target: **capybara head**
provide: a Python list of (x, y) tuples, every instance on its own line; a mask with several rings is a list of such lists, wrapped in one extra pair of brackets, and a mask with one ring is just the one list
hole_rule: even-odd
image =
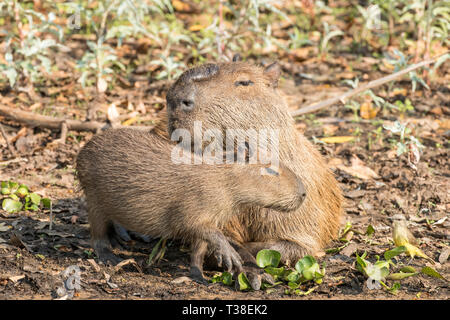
[(300, 178), (296, 175), (288, 168), (282, 164), (278, 166), (241, 164), (235, 164), (231, 166), (232, 170), (230, 178), (231, 187), (238, 203), (252, 205), (256, 204), (262, 207), (270, 208), (278, 211), (289, 212), (298, 209), (303, 202), (306, 196), (306, 190)]
[[(191, 142), (202, 138), (194, 130), (195, 121), (202, 120), (196, 125), (201, 127), (201, 133), (213, 129), (221, 133), (224, 143), (227, 136), (227, 130), (232, 129), (248, 130), (269, 129), (274, 129), (286, 127), (286, 122), (289, 118), (287, 105), (276, 90), (281, 71), (278, 64), (274, 63), (264, 68), (240, 61), (234, 61), (229, 63), (207, 64), (185, 71), (167, 92), (168, 131), (170, 136), (177, 129), (187, 130), (191, 136)], [(247, 131), (241, 134), (248, 136)]]

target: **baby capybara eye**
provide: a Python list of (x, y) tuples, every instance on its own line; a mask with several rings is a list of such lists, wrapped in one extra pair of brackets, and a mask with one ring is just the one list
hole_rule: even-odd
[(237, 86), (249, 86), (254, 84), (254, 82), (250, 80), (245, 80), (247, 81), (237, 81), (234, 83), (236, 87)]

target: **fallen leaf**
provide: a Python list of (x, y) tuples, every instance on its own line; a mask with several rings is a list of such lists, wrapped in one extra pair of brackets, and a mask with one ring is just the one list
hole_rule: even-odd
[(299, 48), (290, 50), (289, 53), (290, 55), (299, 60), (304, 60), (308, 58), (309, 54), (313, 49), (312, 47), (302, 47), (304, 48)]
[(412, 234), (408, 229), (406, 225), (406, 220), (400, 220), (398, 221), (394, 221), (393, 226), (393, 230), (392, 234), (394, 242), (397, 246), (403, 246), (406, 248), (406, 252), (413, 258), (417, 256), (421, 257), (429, 261), (434, 263), (434, 261), (430, 258), (417, 247), (412, 244), (418, 244), (418, 242)]
[(7, 225), (4, 223), (0, 223), (0, 232), (4, 232), (9, 230), (13, 227)]
[(96, 272), (100, 272), (101, 270), (100, 266), (96, 263), (94, 259), (87, 259), (88, 263), (89, 262)]
[(398, 95), (407, 96), (407, 89), (403, 88), (394, 88), (392, 92), (391, 93), (391, 97), (394, 97)]
[(179, 277), (171, 281), (171, 283), (176, 284), (188, 283), (192, 281), (189, 277), (184, 276), (180, 276), (182, 277)]
[(335, 125), (327, 124), (328, 125), (323, 125), (323, 131), (324, 135), (331, 135), (335, 133), (339, 128), (339, 127)]
[(188, 11), (190, 10), (190, 6), (188, 4), (178, 0), (173, 0), (172, 3), (173, 8), (177, 11), (183, 12), (184, 11)]
[(375, 118), (379, 110), (379, 108), (374, 108), (372, 102), (370, 101), (365, 101), (365, 102), (361, 104), (360, 111), (360, 116), (364, 119), (371, 119)]
[(142, 269), (140, 267), (136, 262), (134, 259), (127, 259), (122, 261), (114, 267), (116, 272), (126, 265), (130, 264), (134, 265), (136, 269), (137, 269), (139, 273), (142, 273)]
[(197, 24), (193, 25), (189, 27), (189, 31), (196, 32), (194, 31), (199, 31), (205, 29), (205, 26), (200, 24)]
[(444, 264), (448, 260), (450, 252), (450, 248), (449, 247), (445, 247), (442, 251), (440, 255), (439, 254), (439, 259), (438, 259), (441, 264)]
[(358, 248), (357, 244), (353, 243), (350, 243), (348, 246), (343, 249), (342, 249), (340, 253), (348, 257), (349, 257), (356, 252), (357, 248)]
[(364, 165), (364, 162), (354, 155), (353, 156), (351, 160), (351, 167), (349, 167), (342, 165), (337, 165), (337, 168), (349, 174), (358, 178), (366, 180), (373, 179), (377, 179), (379, 178), (378, 174), (368, 167)]
[(432, 113), (436, 115), (443, 115), (443, 112), (441, 107), (437, 106), (430, 110), (430, 113)]
[(26, 275), (22, 275), (18, 276), (12, 276), (8, 278), (8, 279), (14, 283), (16, 283), (20, 280), (26, 277), (24, 276)]
[(356, 138), (353, 136), (335, 136), (333, 137), (327, 137), (319, 138), (320, 141), (327, 143), (343, 143), (352, 141)]

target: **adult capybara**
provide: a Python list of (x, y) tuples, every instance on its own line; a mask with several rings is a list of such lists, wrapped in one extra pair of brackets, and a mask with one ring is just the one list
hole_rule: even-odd
[[(278, 64), (274, 63), (264, 68), (240, 61), (234, 61), (229, 63), (207, 64), (185, 71), (167, 92), (167, 110), (168, 118), (159, 125), (155, 131), (162, 135), (166, 124), (169, 136), (179, 129), (185, 129), (190, 132), (196, 145), (205, 149), (206, 145), (203, 134), (209, 130), (215, 130), (222, 133), (224, 147), (227, 141), (238, 139), (249, 141), (264, 130), (277, 133), (276, 139), (268, 139), (268, 146), (279, 149), (279, 160), (300, 177), (306, 188), (307, 197), (301, 207), (297, 210), (281, 215), (270, 209), (262, 209), (257, 207), (245, 208), (233, 217), (222, 230), (235, 241), (241, 243), (255, 255), (263, 247), (280, 251), (284, 263), (293, 263), (306, 254), (315, 254), (337, 235), (343, 213), (342, 206), (342, 194), (333, 175), (320, 154), (306, 138), (296, 130), (294, 119), (291, 117), (286, 103), (277, 90), (277, 85), (281, 71)], [(232, 134), (237, 135), (228, 140), (227, 133), (229, 129), (235, 129)]]

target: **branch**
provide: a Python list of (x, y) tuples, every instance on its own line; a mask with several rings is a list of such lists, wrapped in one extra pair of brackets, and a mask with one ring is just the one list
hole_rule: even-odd
[(431, 64), (435, 62), (442, 56), (448, 53), (447, 51), (446, 53), (410, 66), (407, 68), (390, 75), (371, 81), (365, 85), (351, 90), (341, 95), (307, 106), (295, 111), (291, 112), (291, 114), (293, 117), (308, 113), (314, 112), (324, 108), (332, 105), (341, 101), (341, 102), (357, 94), (367, 90), (381, 85), (396, 79), (403, 75), (421, 67)]
[[(67, 126), (67, 130), (96, 132), (102, 129), (106, 129), (110, 124), (94, 121), (84, 121), (46, 116), (35, 113), (24, 111), (17, 108), (10, 108), (0, 104), (0, 115), (20, 123), (25, 124), (31, 127), (36, 127), (45, 128), (53, 130), (60, 130)], [(133, 129), (144, 130), (150, 130), (155, 126), (132, 126)], [(131, 126), (114, 125), (114, 128), (130, 127)]]
[(66, 122), (67, 126), (67, 129), (71, 130), (80, 131), (90, 131), (95, 132), (105, 126), (105, 124), (95, 121), (89, 121), (85, 122), (77, 120), (72, 120), (41, 115), (40, 114), (24, 111), (17, 108), (10, 108), (0, 104), (0, 115), (8, 118), (15, 121), (28, 125), (32, 127), (38, 127), (50, 129), (55, 130), (60, 130), (62, 123)]

